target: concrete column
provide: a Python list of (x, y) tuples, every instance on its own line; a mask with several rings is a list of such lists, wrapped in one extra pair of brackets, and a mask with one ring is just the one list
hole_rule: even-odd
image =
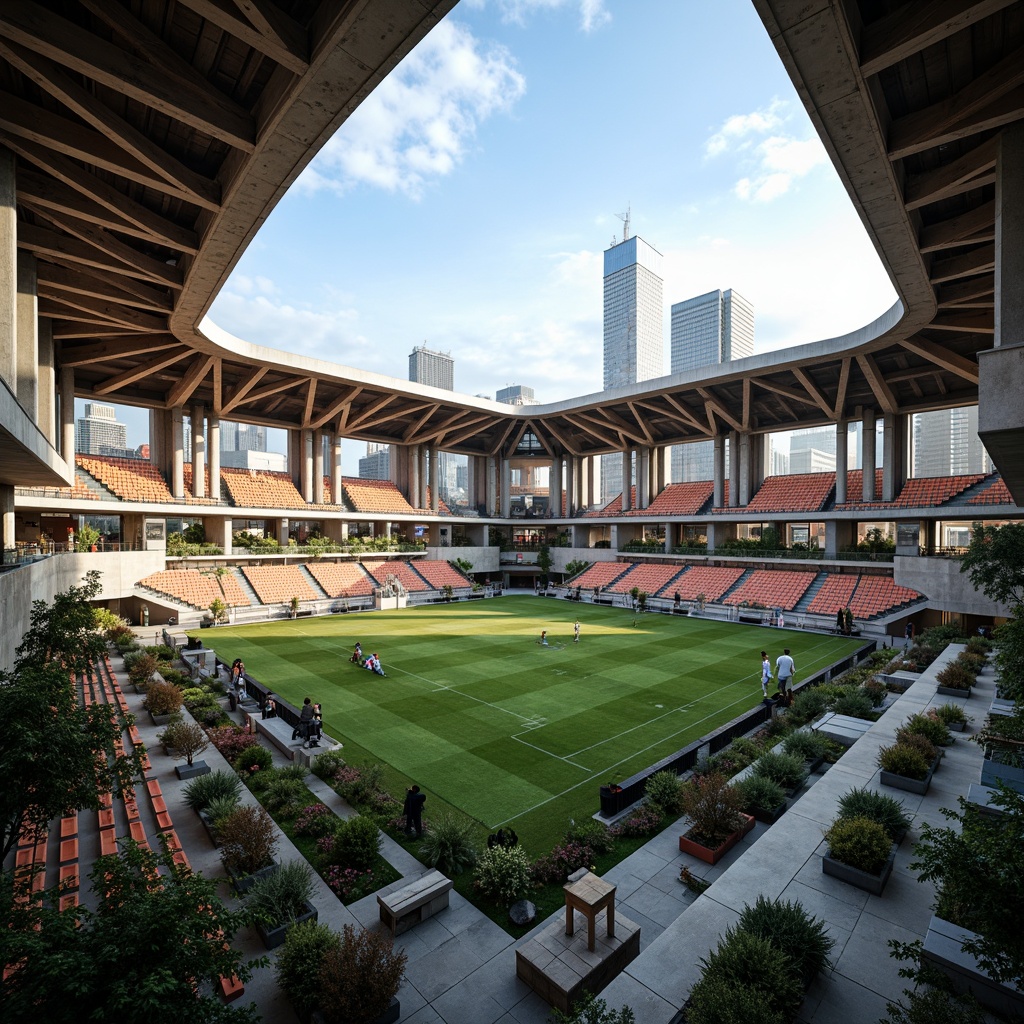
[(302, 477), (301, 472), (302, 457), (301, 430), (294, 428), (287, 430), (287, 470), (296, 488), (301, 492)]
[[(842, 419), (836, 426), (836, 504), (841, 504), (847, 502), (848, 445), (848, 422)], [(828, 536), (826, 532), (826, 544)]]
[(206, 452), (205, 411), (202, 404), (197, 403), (192, 406), (191, 419), (193, 483), (193, 496), (199, 498), (206, 497)]
[(419, 487), (415, 507), (425, 510), (428, 506), (427, 498), (428, 476), (428, 449), (422, 445), (417, 447), (419, 471), (418, 472)]
[(511, 464), (509, 460), (503, 458), (501, 461), (501, 470), (500, 499), (501, 517), (506, 519), (510, 517), (511, 495)]
[(632, 451), (627, 448), (622, 454), (622, 496), (621, 503), (622, 511), (627, 513), (631, 508), (632, 468)]
[(657, 452), (657, 467), (655, 477), (655, 487), (654, 498), (662, 493), (668, 485), (670, 472), (671, 458), (671, 449), (667, 446), (660, 446), (654, 450)]
[(486, 456), (486, 489), (485, 504), (487, 515), (493, 517), (498, 507), (498, 478), (497, 459), (493, 456)]
[(909, 460), (908, 443), (908, 419), (906, 415), (886, 413), (883, 418), (883, 487), (882, 500), (887, 502), (894, 501), (902, 489), (906, 481), (906, 468)]
[(863, 468), (863, 486), (862, 501), (867, 502), (872, 502), (876, 500), (875, 476), (876, 464), (876, 444), (875, 431), (876, 415), (873, 407), (863, 410), (862, 422), (861, 455), (861, 464)]
[(577, 503), (578, 483), (577, 477), (578, 465), (578, 458), (567, 453), (565, 457), (564, 482), (565, 508), (566, 517), (572, 517), (574, 508)]
[(738, 507), (740, 484), (739, 478), (740, 460), (740, 454), (739, 433), (734, 431), (730, 433), (728, 449), (729, 479), (729, 488), (728, 507)]
[(301, 494), (304, 501), (308, 503), (313, 500), (313, 432), (308, 429), (302, 429), (301, 434), (300, 474)]
[(562, 513), (563, 493), (563, 464), (561, 455), (552, 459), (549, 475), (549, 517), (554, 518), (560, 518)]
[(825, 559), (836, 559), (842, 548), (852, 546), (854, 539), (854, 530), (855, 524), (849, 520), (826, 520), (825, 527)]
[(7, 562), (6, 553), (16, 548), (15, 537), (15, 509), (14, 486), (7, 484), (0, 484), (0, 530), (2, 530), (2, 549), (5, 556), (3, 560)]
[(17, 377), (17, 397), (20, 405), (34, 422), (38, 422), (38, 382), (39, 360), (37, 272), (36, 259), (32, 254), (22, 251), (17, 255), (16, 341)]
[[(221, 496), (221, 473), (220, 426), (219, 417), (211, 412), (207, 418), (207, 440), (209, 483), (209, 496), (214, 499), (219, 500)], [(230, 521), (227, 529), (230, 529)]]
[(62, 367), (60, 374), (60, 412), (61, 434), (61, 455), (69, 465), (74, 465), (75, 435), (74, 394), (74, 367)]
[(273, 525), (276, 532), (276, 540), (281, 546), (286, 548), (288, 544), (289, 519), (286, 517), (275, 519), (270, 521)]
[(999, 135), (997, 154), (995, 198), (995, 294), (994, 347), (1024, 345), (1024, 289), (1020, 286), (1024, 278), (1024, 124), (1017, 122), (1002, 129)]
[(748, 438), (749, 462), (749, 475), (750, 497), (753, 498), (762, 487), (765, 479), (770, 473), (770, 468), (768, 435), (761, 433), (749, 433)]
[(221, 547), (226, 554), (231, 554), (232, 550), (233, 530), (232, 531), (233, 521), (230, 516), (206, 516), (203, 520), (204, 527), (208, 541)]
[(675, 545), (674, 532), (677, 526), (670, 522), (663, 523), (664, 529), (664, 554), (672, 554), (672, 550)]
[(38, 424), (52, 447), (57, 448), (56, 422), (55, 417), (56, 406), (54, 349), (52, 335), (52, 321), (45, 316), (38, 320), (38, 342), (39, 346), (38, 369)]
[(171, 409), (171, 493), (177, 499), (182, 499), (184, 495), (184, 445), (183, 408), (179, 406)]
[(409, 478), (408, 495), (407, 501), (415, 508), (420, 507), (419, 503), (420, 487), (420, 457), (418, 445), (408, 446), (407, 453)]
[(17, 229), (15, 160), (14, 153), (0, 146), (0, 376), (8, 385), (13, 393), (17, 393)]
[(725, 482), (726, 477), (725, 452), (725, 437), (721, 435), (716, 435), (713, 440), (713, 507), (720, 508), (724, 506)]
[[(334, 432), (331, 436), (331, 492), (333, 503), (337, 505), (343, 505), (342, 438)], [(397, 445), (391, 447), (390, 458), (397, 458), (400, 449)]]
[(436, 448), (430, 448), (430, 493), (431, 509), (436, 516), (440, 511), (440, 464), (439, 453)]
[(637, 491), (636, 500), (637, 508), (646, 509), (650, 503), (651, 448), (645, 446), (638, 449), (636, 453), (636, 487)]
[(739, 434), (738, 454), (739, 458), (739, 494), (738, 505), (743, 506), (748, 505), (753, 494), (751, 475), (752, 465), (751, 441), (749, 433), (745, 432)]
[(325, 438), (322, 431), (313, 431), (313, 501), (317, 504), (324, 504), (324, 446)]

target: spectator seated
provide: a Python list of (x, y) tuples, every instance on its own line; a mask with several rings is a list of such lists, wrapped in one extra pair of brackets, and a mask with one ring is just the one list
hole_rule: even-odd
[(415, 571), (434, 589), (440, 590), (447, 585), (455, 589), (465, 589), (471, 587), (472, 583), (465, 575), (448, 562), (437, 560), (418, 560), (411, 563)]
[(768, 477), (746, 507), (746, 510), (769, 513), (800, 512), (812, 512), (822, 510), (834, 490), (835, 473), (794, 474)]
[(768, 608), (780, 608), (784, 610), (792, 610), (817, 576), (816, 572), (794, 572), (782, 570), (756, 570), (723, 601), (728, 605), (739, 605), (744, 602), (760, 604)]
[(675, 580), (671, 589), (671, 596), (678, 592), (683, 601), (695, 601), (702, 593), (708, 602), (716, 602), (743, 576), (744, 570), (740, 568), (724, 567), (698, 566), (691, 568)]
[(306, 567), (329, 598), (369, 597), (373, 595), (374, 581), (358, 563), (309, 563)]
[(572, 587), (580, 587), (586, 590), (590, 590), (596, 587), (606, 589), (630, 568), (629, 564), (620, 562), (596, 562), (570, 581), (568, 585)]
[(865, 576), (860, 577), (860, 582), (854, 594), (849, 606), (855, 618), (867, 619), (897, 609), (906, 604), (920, 599), (922, 595), (913, 590), (896, 584), (892, 578), (887, 576)]
[(407, 561), (395, 560), (394, 561), (364, 562), (363, 567), (377, 581), (377, 585), (382, 587), (386, 585), (389, 576), (394, 576), (407, 592), (423, 592), (433, 589), (413, 568)]
[(346, 505), (357, 512), (404, 515), (414, 515), (414, 510), (396, 485), (390, 481), (343, 477), (342, 481)]
[(295, 565), (273, 566), (247, 566), (242, 569), (243, 574), (258, 596), (262, 604), (288, 604), (294, 596), (301, 601), (312, 601), (320, 599), (321, 595), (314, 590), (302, 572), (300, 567)]
[(670, 484), (656, 497), (646, 509), (633, 509), (628, 514), (632, 516), (648, 515), (655, 516), (696, 515), (702, 512), (712, 499), (713, 493), (713, 481), (695, 481), (684, 483)]
[(833, 615), (839, 610), (849, 607), (852, 596), (860, 578), (859, 576), (828, 574), (821, 588), (812, 600), (807, 611), (812, 614)]
[(607, 589), (611, 592), (627, 593), (635, 586), (641, 591), (653, 596), (670, 585), (682, 572), (682, 566), (675, 565), (638, 564), (621, 576)]
[(164, 479), (157, 468), (147, 460), (94, 455), (76, 455), (76, 464), (119, 498), (126, 501), (171, 503), (174, 499)]

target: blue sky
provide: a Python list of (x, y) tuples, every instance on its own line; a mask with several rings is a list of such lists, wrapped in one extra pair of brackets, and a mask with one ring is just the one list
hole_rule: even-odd
[(236, 268), (209, 314), (220, 327), (249, 341), (405, 378), (410, 348), (419, 343), (453, 353), (458, 391), (489, 394), (508, 383), (530, 384), (543, 402), (601, 390), (602, 251), (623, 231), (616, 214), (632, 208), (632, 228), (664, 254), (666, 373), (670, 304), (715, 288), (735, 288), (755, 306), (755, 352), (845, 333), (870, 321), (893, 302), (895, 294), (749, 0), (464, 0), (349, 119), (277, 207)]

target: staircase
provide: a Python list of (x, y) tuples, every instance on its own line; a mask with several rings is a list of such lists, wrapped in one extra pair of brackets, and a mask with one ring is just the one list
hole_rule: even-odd
[(317, 595), (317, 599), (327, 599), (330, 597), (309, 570), (306, 564), (300, 564), (299, 569), (306, 581)]
[(719, 604), (723, 604), (728, 596), (729, 596), (744, 584), (748, 580), (755, 570), (753, 569), (747, 569), (734, 585), (724, 592), (714, 603)]
[(243, 592), (249, 600), (252, 607), (261, 607), (262, 603), (259, 598), (256, 592), (240, 569), (236, 568), (232, 570)]
[(76, 466), (75, 473), (76, 480), (79, 485), (85, 488), (95, 495), (98, 499), (108, 501), (115, 501), (120, 500), (114, 493), (109, 490), (82, 468)]
[(822, 572), (817, 574), (815, 579), (793, 609), (793, 613), (800, 614), (807, 613), (810, 605), (817, 594), (824, 585), (827, 578), (828, 574)]

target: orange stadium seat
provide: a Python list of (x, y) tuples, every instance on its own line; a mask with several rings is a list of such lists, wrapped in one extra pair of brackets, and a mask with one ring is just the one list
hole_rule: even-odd
[(159, 571), (148, 576), (139, 581), (139, 585), (170, 597), (179, 602), (198, 609), (206, 610), (215, 599), (223, 599), (222, 591), (216, 580), (216, 577), (205, 575), (194, 569), (172, 569)]
[(614, 582), (608, 589), (613, 592), (627, 593), (635, 586), (641, 591), (651, 595), (656, 595), (661, 591), (667, 589), (685, 568), (677, 564), (668, 565), (652, 564), (637, 564)]
[(119, 498), (128, 501), (169, 503), (175, 500), (156, 466), (147, 460), (81, 454), (76, 456), (77, 465)]
[(243, 574), (264, 605), (289, 603), (294, 596), (301, 601), (314, 601), (323, 597), (315, 591), (298, 565), (273, 565), (271, 566), (247, 566), (242, 568)]
[(471, 587), (471, 581), (462, 573), (448, 562), (437, 560), (418, 560), (413, 563), (414, 568), (427, 582), (432, 588), (439, 589), (447, 585), (455, 589)]
[(306, 567), (329, 598), (372, 596), (375, 582), (358, 563), (308, 563)]
[(834, 615), (838, 610), (849, 607), (853, 593), (861, 577), (853, 575), (828, 574), (824, 583), (808, 607), (808, 612), (812, 614)]
[(816, 578), (817, 572), (802, 572), (779, 570), (757, 570), (723, 601), (728, 605), (738, 605), (744, 602), (757, 603), (770, 608), (780, 608), (784, 610), (792, 610)]
[(1016, 504), (1007, 486), (1000, 476), (995, 476), (990, 485), (968, 500), (969, 505), (1012, 505)]
[(222, 484), (234, 505), (249, 508), (282, 508), (312, 510), (337, 510), (338, 506), (325, 503), (319, 504), (306, 503), (288, 473), (276, 471), (221, 468)]
[(712, 602), (719, 600), (742, 576), (745, 571), (741, 568), (702, 566), (696, 566), (683, 573), (673, 584), (673, 593), (678, 592), (683, 601), (694, 601), (702, 593), (707, 601)]
[(406, 590), (411, 592), (426, 591), (433, 588), (415, 571), (408, 561), (397, 560), (393, 561), (364, 562), (362, 567), (375, 578), (380, 586), (384, 586), (389, 576), (394, 576)]
[[(862, 492), (860, 471), (856, 471), (856, 482), (852, 478), (848, 489), (848, 502), (835, 507), (841, 510), (904, 508), (927, 508), (939, 506), (984, 480), (985, 474), (974, 474), (946, 477), (922, 478), (909, 478), (894, 502), (864, 502), (857, 497)], [(876, 493), (881, 494), (881, 470), (877, 470)]]
[[(586, 513), (586, 516), (597, 516), (618, 515), (622, 515), (622, 494), (621, 492), (608, 502), (603, 508)], [(630, 489), (631, 499), (631, 506), (635, 508), (636, 500), (636, 488), (634, 484)], [(647, 510), (639, 510), (645, 513)]]
[(911, 589), (896, 584), (892, 578), (887, 576), (865, 576), (860, 577), (860, 582), (849, 604), (852, 613), (855, 617), (864, 619), (892, 611), (908, 603), (919, 599), (922, 595)]
[(395, 484), (390, 481), (362, 479), (347, 477), (343, 477), (342, 481), (346, 502), (351, 509), (358, 512), (404, 515), (412, 515), (415, 511)]
[(747, 511), (774, 513), (789, 512), (813, 512), (823, 509), (835, 487), (835, 473), (822, 473), (796, 474), (768, 477), (746, 507)]
[(597, 587), (606, 588), (630, 568), (630, 563), (616, 562), (597, 562), (569, 581), (570, 586), (591, 589)]
[(713, 497), (713, 481), (697, 481), (668, 485), (651, 503), (647, 509), (640, 510), (636, 509), (630, 511), (628, 515), (638, 515), (653, 516), (698, 515)]
[(190, 504), (217, 504), (220, 500), (220, 495), (212, 495), (210, 487), (209, 466), (204, 467), (205, 497), (199, 498), (192, 497), (193, 485), (193, 464), (185, 463), (183, 469), (183, 480), (185, 503)]

